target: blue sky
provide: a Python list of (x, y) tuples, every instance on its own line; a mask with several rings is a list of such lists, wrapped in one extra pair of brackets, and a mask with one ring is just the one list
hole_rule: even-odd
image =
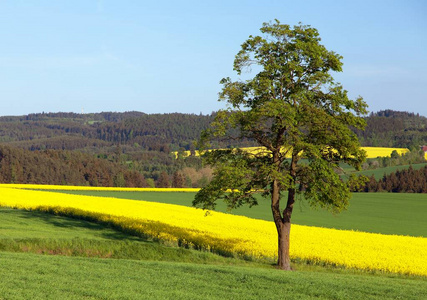
[(343, 72), (335, 75), (335, 79), (342, 84), (351, 97), (363, 96), (371, 111), (390, 109), (408, 111), (427, 116), (427, 1), (420, 0), (384, 1), (285, 1), (221, 1), (146, 1), (108, 0), (36, 1), (0, 0), (0, 115), (20, 115), (42, 112), (63, 112), (140, 111), (148, 113), (168, 113), (175, 112), (208, 114), (226, 105), (217, 101), (221, 77), (237, 78), (232, 68), (234, 57), (243, 42), (251, 35), (258, 35), (262, 23), (277, 19), (284, 23), (294, 25), (300, 22), (317, 28), (325, 46), (343, 56)]

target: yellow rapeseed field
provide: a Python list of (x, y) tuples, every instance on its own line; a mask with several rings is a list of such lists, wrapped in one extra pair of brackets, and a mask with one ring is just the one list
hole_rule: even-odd
[(410, 151), (406, 148), (394, 148), (376, 147), (360, 147), (367, 152), (367, 158), (387, 157), (390, 157), (392, 152), (396, 150), (399, 155), (402, 155)]
[(82, 191), (86, 190), (99, 191), (127, 191), (148, 192), (197, 192), (201, 189), (197, 188), (133, 188), (111, 187), (104, 187), (82, 186), (77, 186), (55, 185), (49, 185), (27, 184), (0, 184), (0, 187), (17, 188), (29, 189), (38, 190), (60, 190), (77, 191), (81, 190)]
[[(361, 147), (361, 149), (365, 150), (367, 154), (367, 158), (388, 157), (390, 157), (392, 152), (396, 150), (399, 155), (402, 155), (410, 151), (406, 148), (397, 148), (375, 147)], [(242, 149), (253, 154), (263, 153), (261, 152), (266, 151), (264, 147), (248, 147), (244, 148), (240, 148)], [(190, 155), (190, 151), (185, 151), (184, 153), (185, 157)], [(195, 155), (199, 157), (199, 152), (195, 150)], [(174, 152), (175, 156), (177, 156), (177, 152)], [(427, 153), (426, 155), (425, 154), (427, 160)], [(289, 157), (287, 158), (290, 158), (290, 154)]]
[[(198, 209), (176, 205), (112, 198), (84, 196), (22, 189), (15, 185), (0, 185), (0, 206), (16, 207), (20, 209), (49, 211), (69, 215), (89, 217), (96, 220), (113, 223), (127, 230), (150, 236), (156, 239), (192, 246), (199, 249), (205, 249), (219, 253), (225, 253), (243, 256), (262, 257), (275, 259), (277, 254), (277, 234), (273, 222), (266, 221), (216, 212), (208, 212)], [(379, 270), (396, 273), (427, 276), (427, 238), (386, 235), (296, 225), (292, 225), (291, 236), (291, 258), (318, 264), (327, 264), (367, 270)]]

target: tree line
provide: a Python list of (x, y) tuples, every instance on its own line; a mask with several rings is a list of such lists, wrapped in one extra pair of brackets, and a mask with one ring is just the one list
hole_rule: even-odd
[[(62, 150), (83, 150), (87, 152), (98, 153), (100, 148), (113, 146), (117, 144), (158, 151), (162, 147), (166, 147), (171, 151), (177, 151), (181, 148), (188, 150), (192, 149), (194, 141), (199, 139), (201, 132), (207, 129), (215, 117), (216, 113), (205, 115), (175, 113), (167, 114), (146, 114), (139, 112), (126, 112), (120, 113), (104, 112), (89, 114), (63, 113), (47, 113), (18, 116), (0, 117), (0, 143), (4, 143), (33, 151), (49, 149)], [(365, 130), (353, 129), (363, 146), (394, 147), (416, 148), (427, 143), (427, 118), (417, 114), (390, 110), (385, 110), (370, 114), (365, 118), (367, 125)], [(248, 139), (242, 139), (231, 145), (230, 141), (213, 140), (211, 146), (225, 148), (231, 146), (253, 146), (255, 142)]]
[(408, 165), (422, 163), (426, 162), (424, 156), (424, 152), (420, 149), (413, 149), (408, 152), (401, 155), (395, 150), (393, 150), (390, 156), (386, 157), (380, 157), (367, 159), (362, 165), (362, 170), (372, 170), (380, 168), (403, 165)]
[(176, 159), (169, 153), (154, 151), (145, 151), (138, 153), (125, 154), (120, 146), (116, 146), (114, 152), (95, 155), (78, 151), (60, 150), (41, 150), (31, 151), (0, 144), (0, 183), (48, 184), (55, 185), (134, 187), (200, 187), (208, 183), (212, 175), (212, 170), (202, 166), (200, 158), (192, 156), (184, 158)]
[(364, 186), (354, 188), (353, 191), (358, 192), (380, 192), (411, 193), (427, 193), (427, 165), (423, 168), (416, 170), (411, 166), (409, 168), (397, 171), (384, 176), (378, 180), (375, 179), (374, 175), (371, 176)]
[(99, 159), (87, 154), (79, 152), (50, 150), (42, 151), (31, 151), (0, 145), (0, 183), (7, 183), (49, 184), (58, 185), (109, 186), (137, 187), (142, 186), (147, 186), (144, 176), (138, 172), (126, 168), (109, 160)]

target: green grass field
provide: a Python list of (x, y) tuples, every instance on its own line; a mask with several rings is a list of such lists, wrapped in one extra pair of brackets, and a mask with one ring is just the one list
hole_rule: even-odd
[[(424, 215), (427, 211), (427, 194), (381, 193), (353, 193), (349, 208), (341, 213), (334, 215), (324, 210), (311, 208), (304, 199), (298, 199), (295, 205), (292, 221), (296, 224), (314, 226), (388, 234), (419, 236), (427, 237), (427, 219)], [(94, 191), (62, 191), (66, 193), (123, 198), (129, 199), (151, 201), (190, 206), (195, 194), (186, 192), (126, 192)], [(260, 197), (258, 206), (250, 208), (246, 206), (229, 212), (235, 214), (266, 220), (272, 220), (271, 210), (269, 201)], [(224, 203), (218, 202), (217, 211), (227, 212)]]
[(35, 211), (31, 212), (20, 210), (5, 208), (0, 208), (1, 219), (0, 232), (0, 239), (6, 239), (10, 238), (17, 239), (26, 239), (30, 238), (35, 239), (54, 239), (71, 240), (77, 238), (81, 239), (102, 240), (112, 240), (129, 239), (129, 236), (111, 229), (106, 228), (100, 225), (82, 220), (61, 217)]
[[(378, 273), (374, 274), (351, 270), (293, 264), (297, 271), (289, 272), (280, 271), (269, 265), (222, 257), (209, 253), (186, 249), (175, 248), (131, 237), (101, 225), (85, 221), (34, 212), (0, 208), (0, 217), (2, 221), (0, 233), (0, 276), (2, 280), (0, 287), (0, 299), (215, 299), (415, 299), (424, 299), (427, 295), (427, 277), (411, 277)], [(25, 249), (8, 249), (13, 241), (17, 246), (27, 242)], [(86, 250), (81, 252), (61, 253), (66, 248)], [(98, 255), (109, 249), (111, 256)], [(64, 255), (41, 255), (36, 253)], [(21, 253), (27, 251), (35, 253)], [(32, 244), (35, 248), (29, 249)]]
[(0, 288), (0, 299), (415, 299), (424, 299), (427, 294), (427, 281), (419, 279), (406, 279), (367, 275), (307, 272), (303, 271), (287, 272), (254, 268), (226, 266), (219, 266), (164, 262), (151, 262), (121, 259), (123, 260), (51, 256), (15, 253), (0, 253), (0, 274), (2, 281)]
[[(394, 166), (370, 170), (366, 170), (355, 172), (349, 172), (356, 175), (363, 175), (369, 177), (373, 175), (374, 175), (375, 179), (377, 180), (382, 178), (385, 174), (387, 175), (393, 172), (400, 170), (408, 169), (410, 165), (401, 165), (397, 166)], [(420, 163), (416, 164), (412, 164), (413, 169), (417, 170), (427, 166), (427, 163)]]
[(359, 299), (422, 299), (426, 294), (425, 281), (374, 276), (352, 275), (343, 276), (339, 274), (306, 272), (288, 272), (242, 267), (216, 266), (163, 262), (148, 262), (129, 260), (110, 260), (9, 253), (0, 253), (1, 265), (0, 274), (2, 281), (0, 295), (5, 299), (202, 299)]

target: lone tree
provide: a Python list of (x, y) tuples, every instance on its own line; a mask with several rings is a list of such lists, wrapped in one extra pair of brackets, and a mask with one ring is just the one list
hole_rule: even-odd
[[(257, 153), (238, 148), (232, 149), (205, 151), (204, 161), (215, 167), (213, 180), (196, 194), (192, 205), (206, 209), (215, 209), (217, 199), (223, 199), (230, 209), (246, 204), (257, 205), (256, 192), (271, 200), (271, 208), (278, 235), (278, 265), (280, 269), (290, 270), (289, 243), (292, 211), (297, 194), (303, 194), (311, 205), (323, 207), (338, 212), (345, 208), (351, 195), (349, 187), (358, 183), (354, 176), (345, 182), (338, 176), (339, 163), (344, 162), (359, 170), (366, 156), (350, 127), (362, 129), (366, 126), (363, 117), (367, 112), (367, 106), (361, 97), (351, 101), (342, 86), (334, 81), (331, 71), (342, 72), (342, 57), (321, 45), (318, 31), (314, 28), (300, 24), (292, 28), (277, 21), (263, 24), (260, 30), (264, 36), (250, 36), (234, 59), (234, 69), (239, 76), (247, 68), (259, 71), (252, 79), (233, 81), (229, 78), (222, 79), (223, 88), (218, 99), (227, 103), (227, 108), (219, 111), (209, 129), (203, 132), (200, 145), (203, 149), (208, 149), (210, 140), (221, 139), (232, 141), (249, 139), (256, 142), (262, 150)], [(281, 203), (281, 198), (287, 198), (287, 202)]]

